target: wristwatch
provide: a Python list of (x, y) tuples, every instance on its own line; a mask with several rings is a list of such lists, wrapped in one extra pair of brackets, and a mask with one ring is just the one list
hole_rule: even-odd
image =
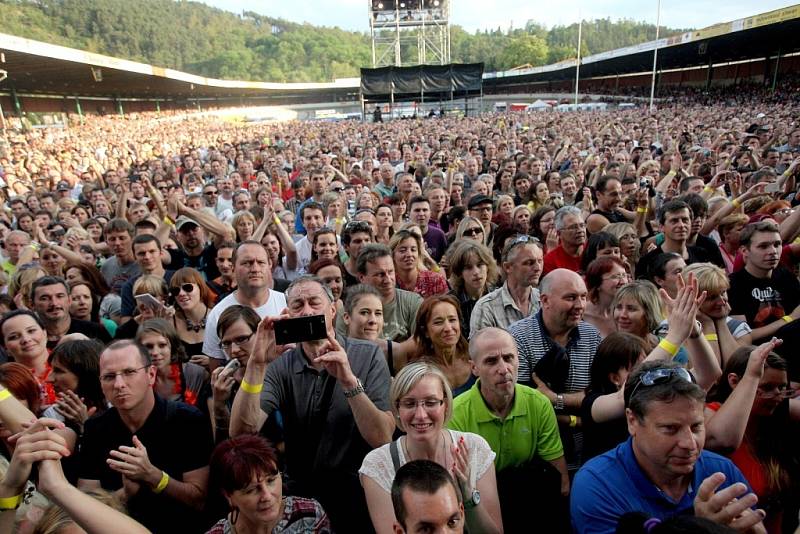
[(465, 500), (464, 505), (465, 509), (470, 509), (475, 507), (479, 505), (481, 498), (480, 493), (478, 489), (474, 489), (471, 495), (469, 500)]
[(556, 398), (554, 405), (554, 409), (557, 410), (563, 410), (565, 406), (565, 399), (563, 394), (558, 394), (557, 393)]
[(358, 378), (355, 387), (351, 389), (343, 391), (345, 398), (349, 399), (354, 397), (364, 392), (365, 390), (362, 384)]

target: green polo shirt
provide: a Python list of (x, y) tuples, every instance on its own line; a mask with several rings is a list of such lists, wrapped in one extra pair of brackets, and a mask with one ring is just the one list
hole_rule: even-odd
[(454, 399), (453, 415), (448, 424), (449, 428), (461, 431), (475, 433), (486, 439), (492, 450), (496, 453), (495, 466), (498, 472), (508, 467), (519, 466), (538, 456), (547, 462), (556, 459), (564, 455), (553, 406), (541, 392), (518, 383), (515, 387), (514, 404), (508, 416), (503, 421), (492, 413), (487, 406), (480, 392), (479, 379), (471, 388)]

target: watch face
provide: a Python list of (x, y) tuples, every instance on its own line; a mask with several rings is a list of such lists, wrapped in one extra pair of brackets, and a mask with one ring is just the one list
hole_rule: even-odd
[(478, 505), (479, 504), (481, 499), (480, 494), (480, 493), (476, 488), (472, 493), (472, 501), (474, 505)]

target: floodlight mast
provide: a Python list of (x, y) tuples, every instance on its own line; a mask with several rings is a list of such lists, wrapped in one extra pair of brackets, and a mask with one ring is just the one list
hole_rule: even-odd
[(372, 67), (389, 66), (406, 66), (418, 64), (448, 64), (450, 60), (450, 23), (449, 19), (451, 0), (367, 0), (370, 23), (372, 62)]

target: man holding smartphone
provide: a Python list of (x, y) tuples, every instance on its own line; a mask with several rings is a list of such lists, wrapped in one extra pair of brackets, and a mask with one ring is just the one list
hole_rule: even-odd
[[(269, 317), (260, 323), (240, 388), (235, 397), (230, 419), (230, 436), (259, 432), (269, 417), (278, 409), (283, 417), (286, 447), (286, 482), (292, 494), (315, 498), (324, 506), (337, 532), (369, 532), (372, 528), (357, 472), (365, 455), (371, 450), (390, 441), (394, 430), (394, 421), (389, 408), (388, 393), (391, 380), (385, 358), (376, 345), (336, 334), (333, 323), (336, 312), (335, 301), (328, 287), (317, 276), (303, 275), (292, 282), (286, 291), (287, 308), (281, 317)], [(276, 345), (275, 334), (276, 320), (324, 315), (327, 339), (300, 342), (286, 352)]]

